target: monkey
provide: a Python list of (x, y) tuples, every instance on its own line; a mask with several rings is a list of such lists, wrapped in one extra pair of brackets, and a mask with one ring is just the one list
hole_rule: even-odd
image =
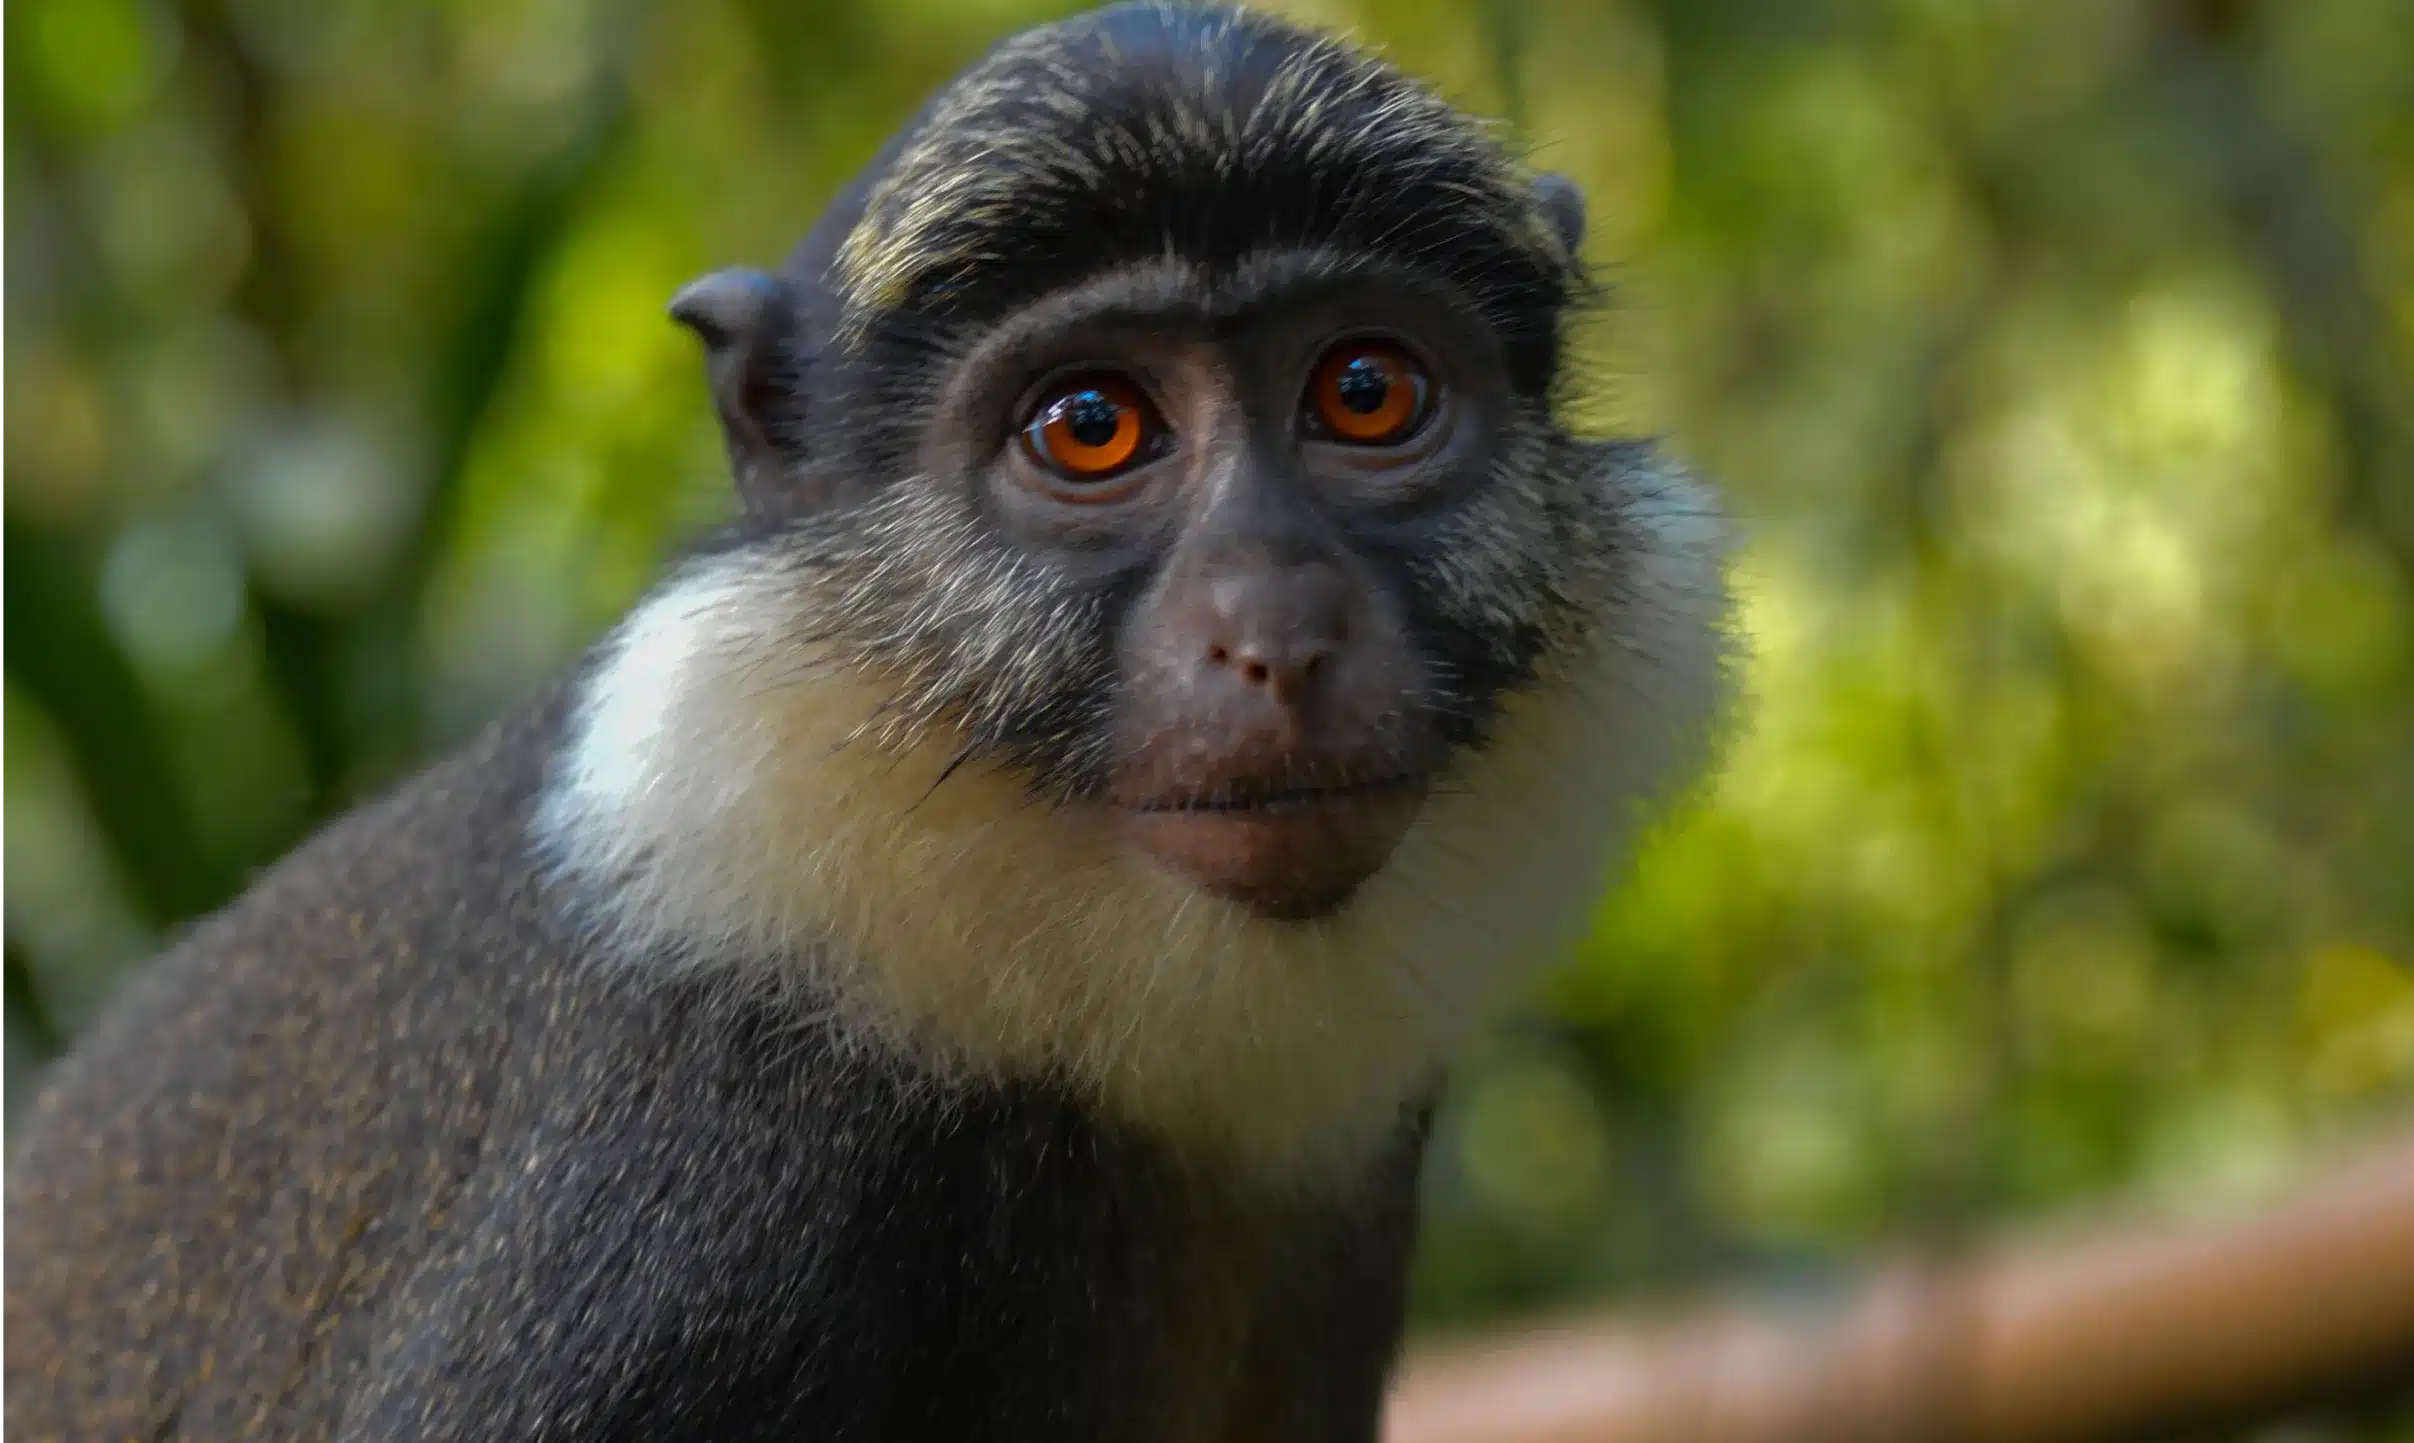
[(1579, 192), (1529, 170), (1498, 133), (1370, 50), (1251, 11), (1150, 2), (1084, 12), (999, 41), (909, 118), (777, 269), (711, 272), (669, 304), (702, 350), (740, 518), (681, 558), (561, 677), (450, 757), (317, 833), (132, 981), (46, 1081), (6, 1178), (6, 1411), (20, 1439), (1051, 1440), (1373, 1440), (1402, 1332), (1422, 1159), (1451, 1056), (1584, 919), (1646, 825), (1704, 771), (1724, 688), (1723, 526), (1703, 486), (1656, 441), (1575, 433), (1568, 332), (1592, 297)]

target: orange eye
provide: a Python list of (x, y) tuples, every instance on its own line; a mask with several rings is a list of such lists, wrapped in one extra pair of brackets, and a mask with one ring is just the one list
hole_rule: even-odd
[(1143, 458), (1159, 427), (1145, 400), (1130, 383), (1114, 377), (1086, 377), (1055, 390), (1040, 403), (1024, 430), (1024, 443), (1034, 459), (1061, 478), (1083, 488), (1070, 493), (1072, 499), (1103, 500), (1112, 498), (1088, 489), (1117, 475)]
[(1331, 438), (1359, 445), (1385, 445), (1402, 441), (1415, 432), (1427, 415), (1430, 387), (1422, 366), (1402, 348), (1380, 342), (1347, 342), (1330, 350), (1318, 364), (1307, 401), (1308, 417), (1314, 429)]

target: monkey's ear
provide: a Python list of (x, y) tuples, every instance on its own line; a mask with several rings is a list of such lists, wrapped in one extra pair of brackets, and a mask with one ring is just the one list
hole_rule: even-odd
[(1572, 257), (1579, 254), (1586, 229), (1586, 204), (1582, 192), (1572, 180), (1557, 173), (1546, 173), (1536, 177), (1533, 184), (1535, 199), (1552, 226), (1568, 255)]
[(779, 472), (777, 409), (794, 360), (789, 354), (796, 322), (796, 301), (788, 285), (777, 277), (750, 268), (734, 267), (710, 273), (684, 286), (670, 301), (670, 316), (696, 334), (705, 346), (709, 384), (723, 425), (740, 492), (748, 492)]

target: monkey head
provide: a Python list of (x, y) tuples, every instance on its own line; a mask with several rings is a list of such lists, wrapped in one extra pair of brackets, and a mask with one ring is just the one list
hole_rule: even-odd
[[(1135, 3), (1010, 38), (934, 97), (777, 272), (717, 271), (682, 291), (672, 311), (701, 336), (744, 507), (737, 536), (664, 589), (609, 643), (547, 825), (588, 885), (650, 940), (695, 953), (823, 947), (815, 976), (957, 1054), (1086, 1078), (1143, 1114), (1225, 1109), (1198, 1098), (1253, 1066), (1391, 1108), (1510, 954), (1582, 920), (1640, 801), (1682, 774), (1688, 739), (1706, 730), (1721, 604), (1714, 529), (1692, 487), (1648, 445), (1580, 439), (1564, 427), (1563, 333), (1585, 294), (1582, 201), (1565, 181), (1527, 174), (1485, 129), (1391, 66), (1347, 45), (1244, 11)], [(1399, 1037), (1361, 1079), (1309, 1083), (1344, 1026)]]
[[(1482, 131), (1405, 77), (1343, 47), (1249, 15), (1130, 5), (1010, 41), (940, 98), (873, 183), (833, 255), (804, 254), (786, 279), (724, 271), (685, 292), (675, 308), (705, 335), (750, 503), (786, 518), (821, 476), (851, 478), (833, 512), (794, 520), (793, 545), (813, 557), (830, 641), (898, 679), (884, 727), (958, 736), (967, 762), (1016, 766), (1049, 801), (1110, 808), (1134, 845), (1205, 890), (1285, 918), (1329, 913), (1384, 863), (1456, 749), (1481, 744), (1487, 717), (1568, 618), (1569, 571), (1583, 567), (1581, 498), (1557, 494), (1552, 413), (1563, 313), (1578, 294), (1581, 208), (1569, 186), (1526, 180)], [(825, 297), (819, 337), (798, 292)]]

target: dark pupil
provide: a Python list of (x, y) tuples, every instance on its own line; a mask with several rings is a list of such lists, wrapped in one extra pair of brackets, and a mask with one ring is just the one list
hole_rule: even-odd
[(1085, 391), (1070, 400), (1066, 413), (1067, 430), (1076, 441), (1086, 447), (1098, 448), (1110, 444), (1118, 433), (1122, 409), (1109, 397), (1099, 391)]
[(1387, 397), (1390, 381), (1380, 361), (1372, 357), (1359, 357), (1351, 361), (1343, 368), (1337, 383), (1339, 398), (1344, 406), (1358, 414), (1372, 414), (1381, 409)]

